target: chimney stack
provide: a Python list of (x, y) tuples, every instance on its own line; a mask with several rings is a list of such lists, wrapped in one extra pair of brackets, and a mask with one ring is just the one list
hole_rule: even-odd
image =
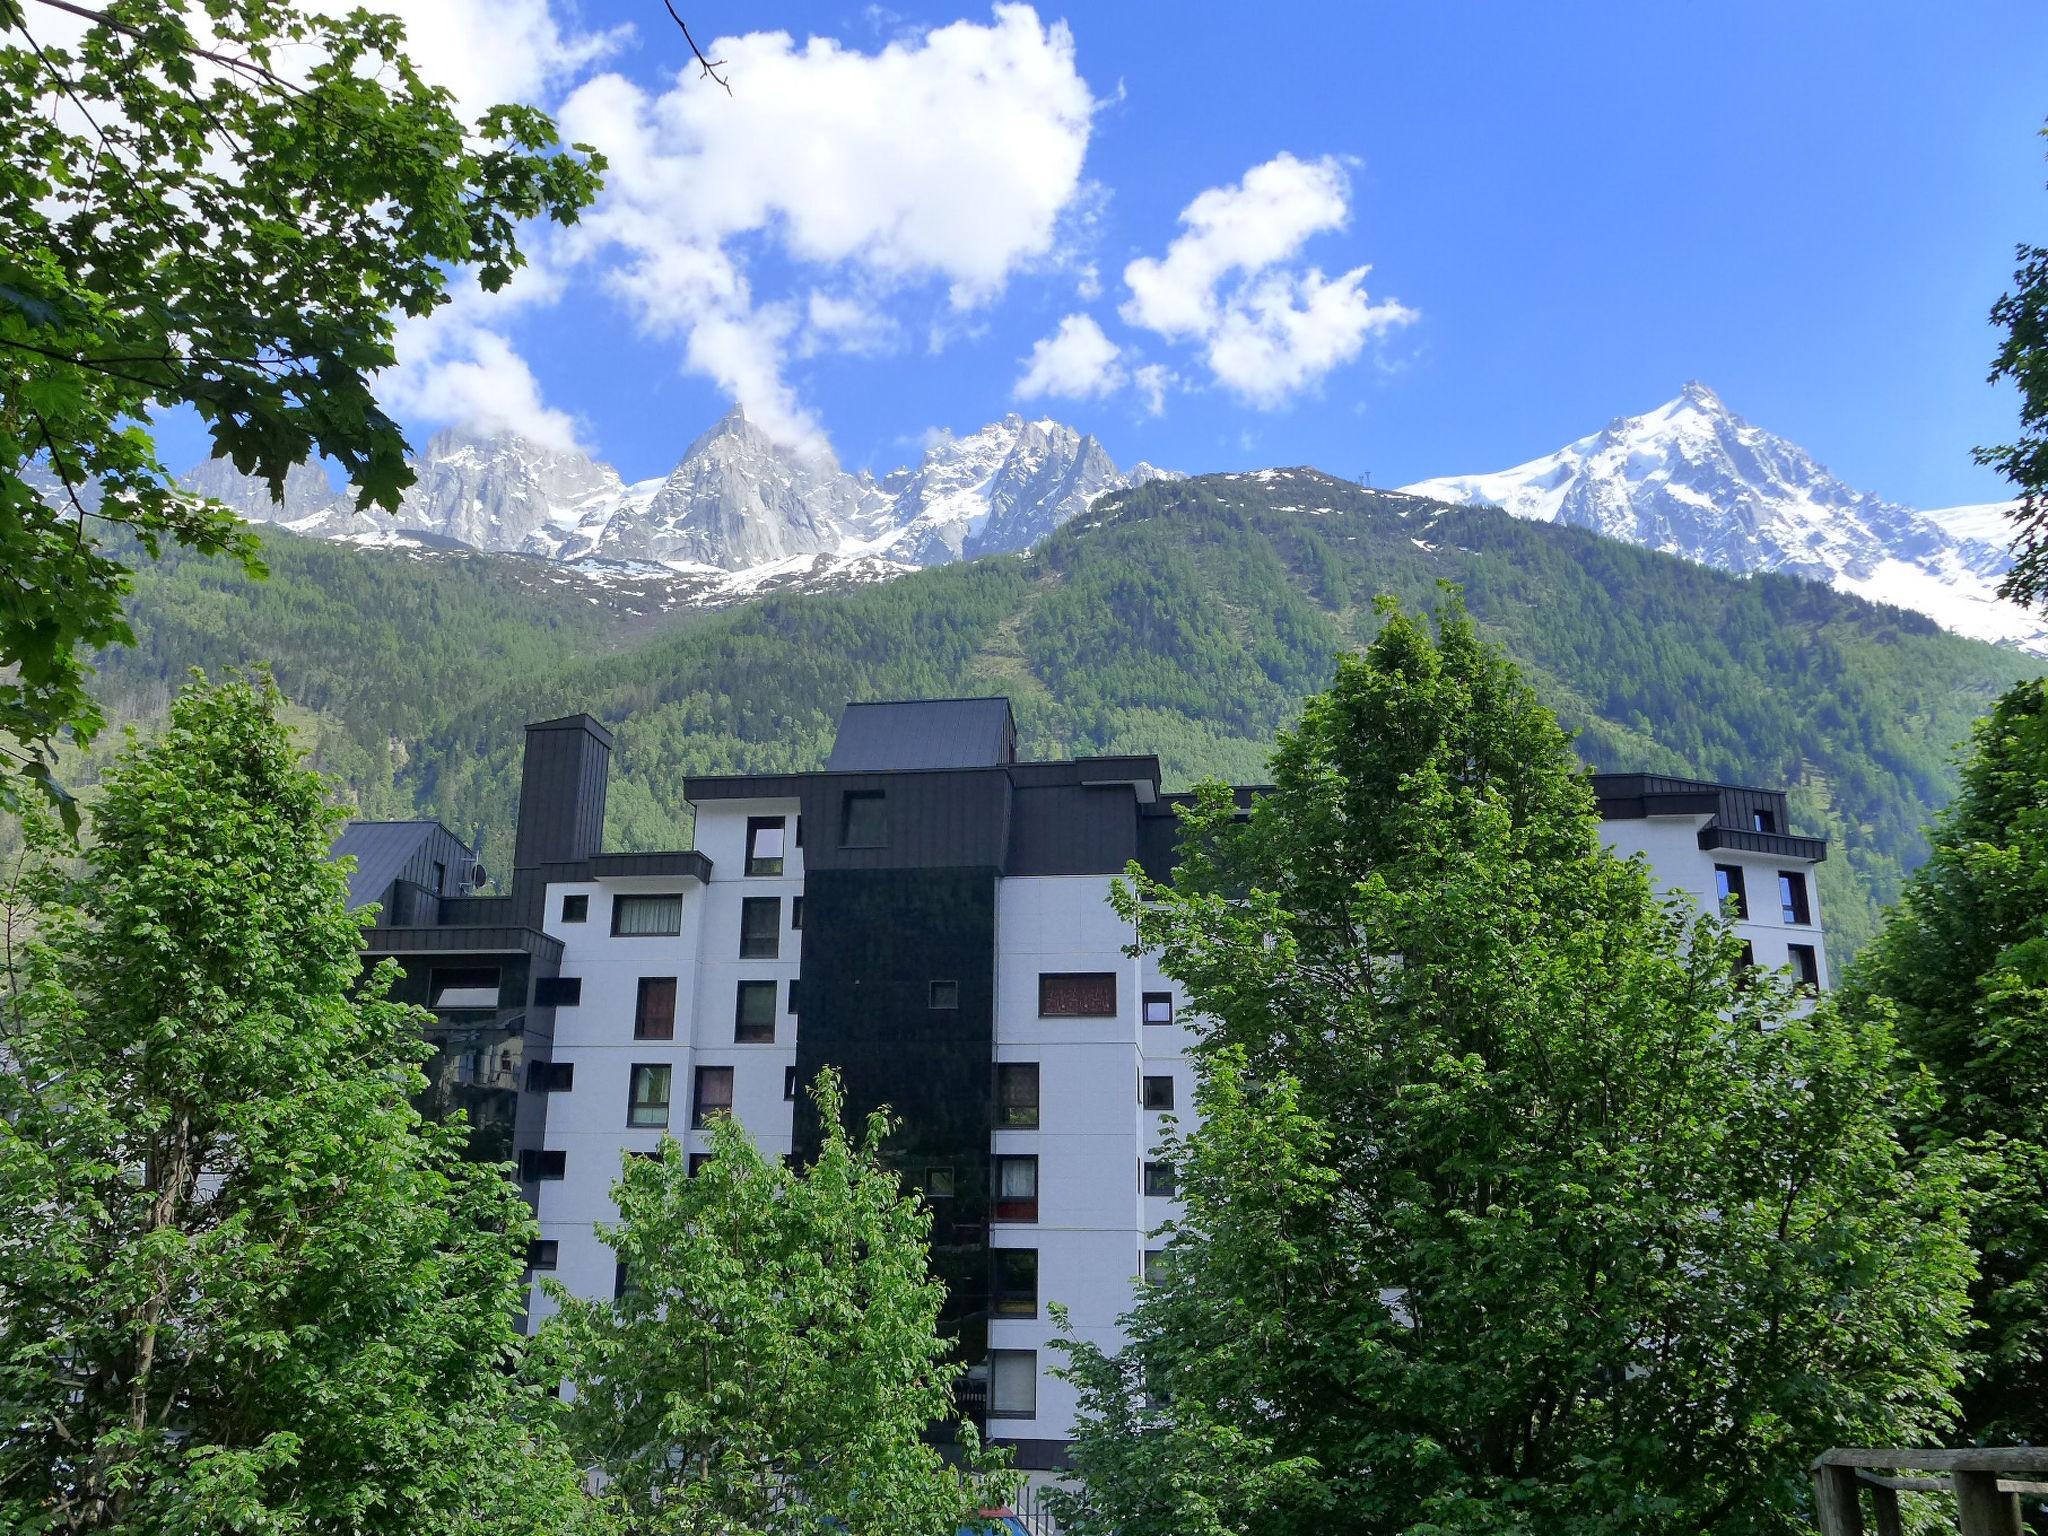
[(515, 869), (582, 860), (601, 852), (609, 761), (613, 738), (605, 728), (585, 713), (527, 725), (514, 859)]

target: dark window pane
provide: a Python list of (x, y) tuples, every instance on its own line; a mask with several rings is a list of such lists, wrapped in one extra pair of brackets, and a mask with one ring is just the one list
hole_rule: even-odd
[(1802, 986), (1817, 990), (1820, 984), (1820, 976), (1816, 946), (1792, 943), (1788, 948), (1791, 963)]
[(784, 1099), (793, 1102), (798, 1096), (798, 1080), (797, 1069), (793, 1066), (786, 1066), (784, 1070)]
[(934, 1010), (956, 1010), (959, 1006), (959, 985), (957, 981), (947, 980), (935, 980), (929, 983), (928, 996), (928, 1007)]
[(528, 1065), (528, 1091), (549, 1092), (569, 1091), (573, 1086), (574, 1074), (574, 1064), (565, 1062), (530, 1061)]
[(781, 917), (781, 902), (779, 898), (743, 898), (739, 954), (741, 958), (776, 958), (779, 953)]
[(529, 1149), (522, 1150), (520, 1157), (521, 1178), (526, 1181), (557, 1180), (565, 1178), (566, 1152), (562, 1150)]
[(1039, 1124), (1039, 1064), (1034, 1062), (998, 1064), (998, 1127), (1018, 1129), (1036, 1128)]
[(1734, 904), (1734, 917), (1745, 920), (1749, 917), (1743, 869), (1739, 866), (1715, 865), (1717, 899), (1724, 908), (1731, 899)]
[(1148, 1075), (1142, 1078), (1142, 1107), (1149, 1110), (1169, 1110), (1175, 1107), (1174, 1078), (1169, 1075)]
[(627, 1294), (630, 1288), (627, 1263), (621, 1259), (615, 1266), (614, 1290), (613, 1297), (615, 1301), (623, 1299)]
[(1038, 1250), (1031, 1248), (992, 1248), (991, 1310), (997, 1316), (1032, 1317), (1038, 1313)]
[(1170, 1025), (1174, 1020), (1174, 1008), (1172, 994), (1165, 992), (1151, 992), (1143, 994), (1143, 1022), (1149, 1025)]
[(644, 1040), (673, 1040), (677, 989), (677, 977), (644, 977), (639, 979), (634, 1031), (634, 1038)]
[(1777, 831), (1775, 814), (1767, 809), (1758, 809), (1752, 814), (1753, 830), (1759, 833), (1773, 834)]
[(804, 900), (802, 895), (792, 897), (790, 927), (792, 931), (801, 931), (803, 924), (803, 908)]
[(1115, 973), (1041, 973), (1039, 980), (1039, 1012), (1041, 1017), (1113, 1017), (1117, 1010)]
[(956, 1171), (952, 1166), (932, 1166), (925, 1169), (922, 1188), (929, 1199), (950, 1199), (955, 1197), (957, 1188)]
[(1783, 922), (1789, 925), (1809, 925), (1811, 920), (1807, 883), (1803, 873), (1781, 871), (1778, 876), (1781, 902), (1781, 914)]
[(771, 876), (783, 874), (784, 865), (785, 819), (780, 817), (751, 817), (747, 823), (745, 873), (750, 876)]
[(680, 894), (654, 894), (650, 895), (619, 895), (613, 900), (612, 933), (616, 936), (672, 936), (680, 934), (682, 898)]
[(734, 1069), (730, 1066), (704, 1066), (697, 1068), (693, 1116), (693, 1126), (703, 1129), (716, 1114), (730, 1114), (733, 1100), (733, 1083)]
[(526, 1267), (531, 1270), (555, 1270), (558, 1266), (559, 1240), (536, 1239), (529, 1242)]
[(672, 1066), (666, 1064), (636, 1064), (631, 1068), (630, 1079), (628, 1125), (635, 1128), (666, 1128), (669, 1123)]
[(739, 1043), (773, 1043), (775, 1036), (777, 983), (770, 980), (748, 980), (737, 983), (735, 1039)]
[(496, 1009), (499, 1001), (500, 973), (497, 966), (437, 967), (431, 971), (430, 1006), (437, 1010)]
[(575, 1006), (580, 1004), (581, 977), (541, 977), (535, 981), (534, 1002), (536, 1006)]
[(587, 893), (571, 893), (563, 895), (561, 913), (561, 922), (566, 923), (581, 923), (588, 920), (589, 897)]
[(1174, 1197), (1177, 1189), (1174, 1169), (1170, 1163), (1162, 1161), (1148, 1161), (1143, 1164), (1143, 1192), (1146, 1196), (1168, 1198)]
[(847, 791), (843, 794), (841, 847), (850, 848), (879, 848), (888, 846), (886, 802), (882, 791)]

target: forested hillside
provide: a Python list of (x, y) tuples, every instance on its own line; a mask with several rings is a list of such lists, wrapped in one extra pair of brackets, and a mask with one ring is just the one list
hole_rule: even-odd
[(1854, 947), (1925, 848), (1919, 830), (1952, 786), (1951, 747), (2000, 689), (2038, 664), (1940, 631), (1930, 621), (1785, 577), (1736, 578), (1587, 533), (1382, 493), (1301, 469), (1147, 485), (1104, 502), (1030, 553), (937, 568), (855, 593), (780, 598), (661, 622), (587, 584), (551, 585), (507, 557), (397, 555), (272, 536), (272, 579), (257, 587), (189, 559), (142, 572), (133, 603), (140, 649), (104, 657), (104, 692), (124, 714), (148, 714), (184, 667), (264, 659), (306, 711), (318, 755), (373, 814), (431, 814), (481, 841), (500, 866), (508, 849), (522, 722), (586, 709), (618, 730), (609, 823), (614, 847), (673, 846), (689, 837), (682, 781), (691, 772), (817, 766), (848, 698), (1002, 692), (1013, 697), (1026, 752), (1157, 751), (1174, 785), (1208, 774), (1257, 780), (1273, 734), (1326, 679), (1332, 654), (1373, 632), (1375, 593), (1427, 605), (1443, 580), (1461, 583), (1474, 617), (1520, 661), (1596, 767), (1668, 771), (1791, 787), (1798, 826), (1835, 844), (1821, 880), (1836, 941)]

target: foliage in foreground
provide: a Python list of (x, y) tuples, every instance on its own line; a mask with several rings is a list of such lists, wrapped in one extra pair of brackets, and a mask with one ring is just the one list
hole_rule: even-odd
[(1963, 787), (1935, 830), (1933, 855), (1913, 879), (1878, 939), (1851, 974), (1850, 1005), (1874, 1012), (1890, 1007), (1904, 1051), (1930, 1072), (1941, 1093), (1914, 1122), (1914, 1137), (1928, 1147), (1980, 1143), (1996, 1153), (1984, 1167), (1985, 1201), (1975, 1214), (1972, 1233), (1982, 1272), (1973, 1292), (1974, 1310), (1984, 1326), (1962, 1395), (1964, 1431), (1989, 1443), (2048, 1442), (2048, 682), (2015, 688), (1978, 727), (1963, 769)]
[(5, 1070), (0, 1072), (0, 1421), (0, 1526), (15, 1532), (199, 1536), (225, 1532), (414, 1536), (559, 1536), (596, 1529), (569, 1462), (547, 1435), (545, 1402), (513, 1378), (529, 1212), (503, 1171), (461, 1159), (462, 1127), (423, 1124), (413, 1110), (426, 1014), (382, 1000), (388, 977), (359, 988), (361, 916), (345, 911), (346, 872), (327, 858), (340, 819), (278, 720), (275, 690), (235, 680), (182, 694), (161, 739), (124, 752), (94, 812), (83, 871), (31, 853), (6, 902)]
[(735, 1120), (722, 1116), (711, 1129), (711, 1155), (693, 1175), (680, 1143), (664, 1137), (658, 1158), (627, 1157), (614, 1193), (620, 1220), (601, 1232), (625, 1267), (618, 1301), (580, 1299), (552, 1281), (546, 1291), (559, 1308), (536, 1346), (548, 1369), (576, 1385), (561, 1419), (577, 1458), (601, 1477), (622, 1529), (636, 1536), (949, 1536), (1005, 1497), (1005, 1480), (963, 1424), (964, 1464), (950, 1465), (922, 1434), (953, 1415), (952, 1386), (960, 1371), (938, 1326), (945, 1288), (928, 1270), (929, 1210), (876, 1157), (889, 1121), (877, 1112), (858, 1144), (845, 1133), (838, 1079), (826, 1072), (812, 1090), (824, 1137), (816, 1161), (802, 1170), (765, 1157)]
[(1455, 605), (1429, 628), (1398, 613), (1279, 742), (1270, 794), (1239, 824), (1221, 790), (1208, 791), (1188, 827), (1193, 854), (1167, 887), (1134, 876), (1119, 900), (1211, 1027), (1196, 1052), (1200, 1125), (1176, 1144), (1187, 1208), (1119, 1356), (1067, 1341), (1084, 1409), (1073, 1457), (1087, 1487), (1064, 1511), (1081, 1536), (1315, 1532), (1784, 1533), (1802, 1528), (1806, 1459), (1827, 1443), (1909, 1443), (1940, 1431), (1951, 1412), (1969, 1276), (1959, 1169), (1943, 1156), (1915, 1166), (1901, 1148), (1887, 1028), (1799, 998), (1788, 976), (1749, 972), (1724, 923), (1656, 896), (1646, 868), (1603, 851), (1588, 787), (1551, 715)]
[(2010, 381), (2020, 392), (2020, 435), (2016, 442), (1976, 450), (1976, 461), (2003, 471), (2019, 493), (2019, 504), (2012, 510), (2014, 563), (2001, 584), (2001, 594), (2017, 602), (2048, 606), (2048, 247), (2021, 243), (2017, 248), (2013, 291), (2001, 296), (1991, 310), (1991, 322), (2005, 332), (1990, 375), (1990, 382)]

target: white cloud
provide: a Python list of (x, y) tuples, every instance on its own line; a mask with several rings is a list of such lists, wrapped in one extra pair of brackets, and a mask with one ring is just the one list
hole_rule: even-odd
[(1122, 387), (1127, 378), (1117, 346), (1110, 341), (1094, 318), (1072, 313), (1063, 319), (1055, 333), (1036, 342), (1012, 393), (1021, 400), (1047, 396), (1075, 399), (1102, 397)]
[[(601, 75), (573, 91), (559, 114), (566, 136), (596, 144), (610, 159), (606, 194), (576, 237), (587, 255), (623, 255), (609, 279), (650, 332), (683, 338), (688, 366), (743, 394), (751, 418), (788, 441), (816, 437), (816, 423), (782, 376), (795, 321), (793, 297), (757, 306), (741, 263), (750, 242), (770, 242), (833, 288), (845, 277), (871, 291), (943, 283), (954, 311), (972, 309), (999, 294), (1010, 274), (1054, 252), (1062, 215), (1079, 191), (1094, 102), (1076, 68), (1072, 36), (1064, 24), (1044, 25), (1028, 5), (1002, 5), (989, 24), (955, 23), (866, 53), (820, 37), (799, 45), (784, 32), (715, 39), (708, 51), (724, 60), (733, 95), (699, 78), (694, 61), (658, 96), (615, 74)], [(813, 323), (803, 334), (815, 345), (831, 340), (832, 332)]]
[[(504, 103), (537, 104), (553, 88), (583, 73), (589, 66), (619, 49), (635, 34), (631, 23), (595, 33), (563, 26), (549, 0), (376, 0), (370, 10), (399, 16), (405, 26), (408, 54), (425, 80), (450, 90), (465, 113), (473, 116), (489, 106)], [(362, 0), (302, 0), (309, 10), (340, 16), (357, 7)]]
[(808, 355), (826, 351), (838, 351), (861, 355), (874, 355), (885, 351), (897, 340), (898, 328), (892, 319), (864, 298), (812, 289), (806, 304), (802, 350)]
[(1371, 336), (1412, 320), (1415, 313), (1395, 300), (1372, 301), (1363, 288), (1366, 265), (1327, 279), (1318, 267), (1297, 271), (1283, 267), (1311, 236), (1343, 228), (1349, 218), (1349, 177), (1336, 156), (1307, 162), (1285, 152), (1249, 170), (1237, 184), (1203, 190), (1180, 214), (1185, 231), (1172, 241), (1163, 258), (1139, 257), (1123, 273), (1130, 295), (1119, 311), (1127, 322), (1167, 338), (1199, 343), (1215, 381), (1261, 408), (1275, 407), (1358, 355)]
[(1146, 414), (1155, 417), (1163, 414), (1167, 391), (1179, 383), (1178, 376), (1163, 364), (1152, 363), (1139, 366), (1132, 370), (1132, 383), (1144, 402)]

